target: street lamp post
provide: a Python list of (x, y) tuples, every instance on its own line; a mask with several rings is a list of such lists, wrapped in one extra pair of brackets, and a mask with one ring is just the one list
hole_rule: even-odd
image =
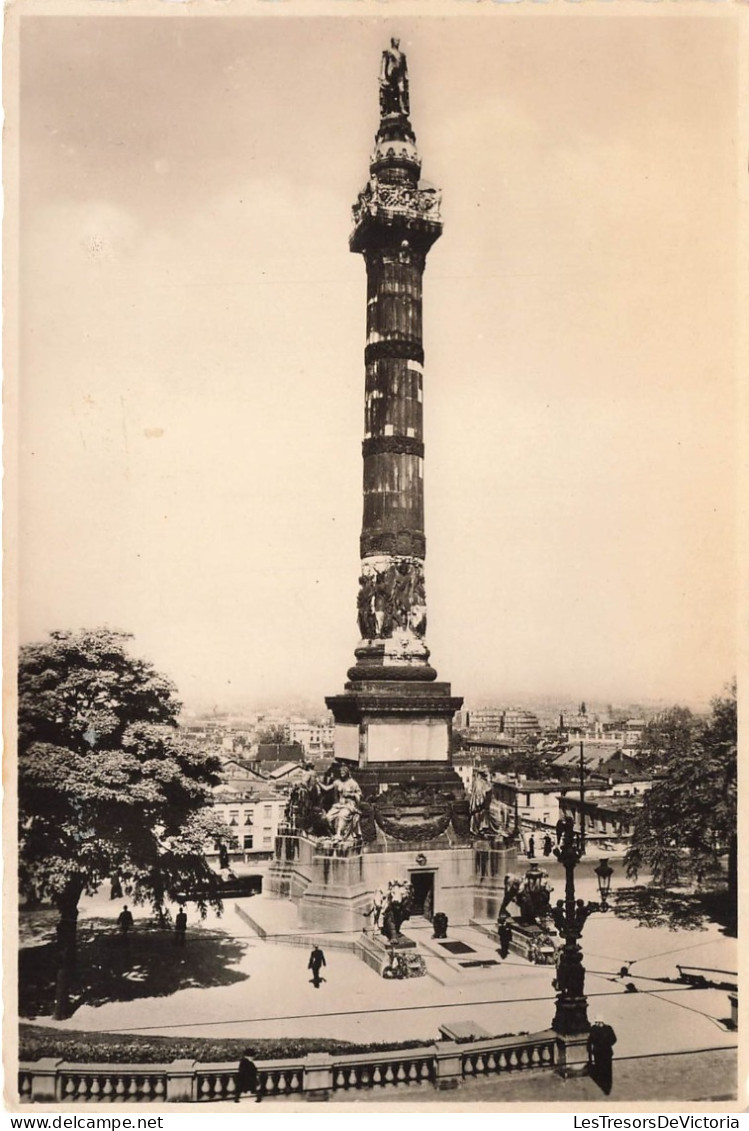
[(575, 832), (573, 818), (567, 817), (560, 845), (553, 852), (565, 868), (565, 899), (558, 901), (552, 912), (552, 919), (564, 942), (557, 969), (556, 986), (557, 990), (556, 1009), (552, 1027), (559, 1037), (564, 1054), (561, 1059), (560, 1068), (566, 1074), (585, 1071), (587, 1060), (587, 1038), (590, 1028), (587, 1012), (587, 999), (584, 993), (585, 968), (582, 963), (583, 954), (579, 942), (587, 916), (595, 911), (606, 911), (610, 908), (607, 902), (613, 872), (606, 859), (601, 861), (595, 871), (598, 881), (601, 903), (586, 902), (575, 897), (574, 871), (582, 855), (581, 837)]

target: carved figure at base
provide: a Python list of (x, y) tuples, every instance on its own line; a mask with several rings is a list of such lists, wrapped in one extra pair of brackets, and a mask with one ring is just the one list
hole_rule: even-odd
[(377, 635), (377, 623), (373, 607), (374, 595), (374, 583), (372, 577), (362, 574), (359, 579), (359, 593), (357, 599), (357, 606), (359, 630), (363, 639), (371, 639)]
[(481, 836), (491, 832), (491, 822), (489, 817), (488, 810), (492, 795), (492, 787), (488, 779), (488, 773), (484, 770), (478, 770), (473, 773), (469, 798), (470, 810), (470, 833), (475, 836)]
[(302, 763), (302, 772), (299, 783), (292, 787), (286, 807), (285, 816), (287, 824), (292, 830), (300, 832), (311, 832), (316, 822), (315, 817), (319, 809), (322, 794), (318, 776), (311, 761), (305, 760)]
[(361, 788), (351, 776), (347, 767), (343, 764), (339, 771), (339, 777), (327, 786), (320, 786), (325, 792), (332, 791), (334, 795), (333, 803), (326, 813), (325, 818), (336, 843), (352, 842), (361, 838), (360, 815)]
[(392, 942), (402, 939), (401, 930), (402, 923), (409, 918), (413, 902), (413, 889), (410, 883), (403, 881), (389, 881), (382, 913), (381, 933)]

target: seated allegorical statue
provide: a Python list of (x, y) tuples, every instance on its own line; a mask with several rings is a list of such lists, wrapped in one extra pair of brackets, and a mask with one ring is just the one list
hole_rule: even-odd
[(361, 789), (357, 782), (351, 777), (348, 769), (345, 765), (340, 767), (339, 777), (327, 786), (321, 785), (320, 788), (325, 791), (332, 791), (334, 795), (333, 803), (324, 816), (333, 834), (333, 840), (339, 843), (354, 841), (361, 836), (361, 815), (360, 811)]

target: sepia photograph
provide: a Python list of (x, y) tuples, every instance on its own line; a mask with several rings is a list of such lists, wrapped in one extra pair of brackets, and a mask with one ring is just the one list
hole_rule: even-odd
[(422, 1111), (745, 1110), (747, 1084), (738, 1064), (739, 984), (737, 715), (741, 305), (740, 234), (746, 163), (741, 98), (741, 21), (734, 5), (399, 3), (101, 3), (21, 0), (5, 13), (4, 1059), (6, 1105), (12, 1110), (269, 1113)]

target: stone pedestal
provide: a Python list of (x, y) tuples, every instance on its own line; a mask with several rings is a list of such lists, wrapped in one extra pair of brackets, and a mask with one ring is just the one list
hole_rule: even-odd
[(322, 1053), (307, 1054), (303, 1067), (303, 1091), (306, 1100), (314, 1102), (327, 1101), (333, 1088), (333, 1062), (330, 1054)]
[[(342, 856), (324, 854), (314, 840), (303, 836), (277, 838), (277, 855), (268, 872), (268, 890), (273, 895), (292, 899), (297, 906), (299, 928), (312, 932), (349, 931), (359, 932), (372, 922), (367, 917), (372, 908), (374, 894), (379, 888), (386, 889), (389, 880), (414, 882), (416, 877), (428, 875), (433, 895), (433, 912), (444, 911), (452, 925), (466, 924), (473, 915), (473, 850), (469, 847), (438, 848), (403, 845), (401, 850), (380, 851), (364, 851)], [(408, 934), (408, 920), (403, 928)]]
[(33, 1064), (33, 1072), (31, 1082), (31, 1093), (30, 1097), (32, 1102), (54, 1102), (57, 1098), (56, 1091), (57, 1069), (62, 1062), (59, 1058), (41, 1058)]
[(436, 1047), (435, 1061), (436, 1067), (435, 1082), (438, 1090), (453, 1090), (457, 1088), (462, 1080), (462, 1054), (452, 1040), (438, 1041)]
[(166, 1101), (173, 1103), (189, 1103), (195, 1098), (192, 1093), (193, 1085), (195, 1078), (195, 1065), (193, 1061), (184, 1059), (172, 1062), (166, 1079)]
[(571, 1034), (567, 1035), (557, 1034), (557, 1073), (565, 1077), (588, 1075), (588, 1057), (587, 1044), (589, 1033), (580, 1034)]
[(335, 722), (335, 754), (338, 758), (372, 770), (389, 765), (413, 763), (448, 766), (452, 718), (462, 704), (462, 698), (452, 697), (450, 683), (428, 683), (420, 681), (384, 681), (370, 680), (357, 683), (348, 682), (344, 694), (326, 697), (326, 704), (333, 714)]

